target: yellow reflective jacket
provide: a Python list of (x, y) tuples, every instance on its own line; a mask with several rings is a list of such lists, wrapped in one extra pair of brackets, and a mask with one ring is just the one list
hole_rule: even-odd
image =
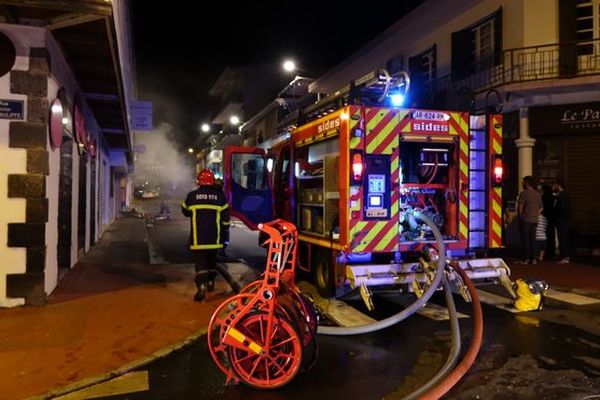
[(188, 194), (185, 201), (181, 203), (182, 212), (185, 216), (190, 217), (190, 229), (189, 248), (192, 250), (206, 250), (223, 248), (223, 243), (229, 241), (229, 231), (230, 219), (228, 205), (222, 190), (215, 186), (201, 186)]

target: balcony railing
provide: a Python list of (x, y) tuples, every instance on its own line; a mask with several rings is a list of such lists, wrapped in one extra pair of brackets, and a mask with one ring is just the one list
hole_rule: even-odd
[(464, 78), (456, 79), (449, 75), (441, 78), (436, 82), (436, 91), (455, 90), (466, 87), (477, 93), (509, 84), (554, 79), (579, 77), (600, 74), (600, 40), (545, 45), (506, 50), (499, 54), (470, 66), (468, 71), (461, 71)]

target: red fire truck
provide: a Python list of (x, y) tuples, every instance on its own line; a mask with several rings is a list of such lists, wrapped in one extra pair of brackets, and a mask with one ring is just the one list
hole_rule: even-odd
[(322, 293), (339, 295), (348, 289), (400, 285), (417, 292), (427, 283), (427, 274), (418, 256), (436, 242), (429, 227), (415, 216), (417, 210), (431, 219), (442, 233), (448, 256), (457, 260), (473, 279), (504, 279), (509, 272), (502, 260), (495, 258), (475, 259), (474, 256), (502, 246), (502, 115), (475, 115), (465, 112), (398, 108), (358, 101), (347, 95), (347, 103), (335, 109), (321, 107), (315, 118), (293, 129), (289, 138), (265, 152), (261, 149), (235, 146), (226, 148), (224, 160), (225, 188), (233, 214), (251, 227), (276, 217), (291, 221), (298, 227), (300, 267), (311, 273), (314, 282)]

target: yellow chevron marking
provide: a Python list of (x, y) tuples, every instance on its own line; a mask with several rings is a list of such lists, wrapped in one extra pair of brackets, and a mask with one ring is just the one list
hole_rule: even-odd
[(393, 241), (391, 240), (396, 240), (398, 236), (398, 230), (392, 227), (388, 232), (381, 240), (377, 245), (375, 249), (376, 250), (382, 250), (386, 248), (389, 242)]
[(498, 141), (493, 139), (492, 142), (492, 146), (494, 153), (498, 154), (502, 154), (502, 148)]
[(468, 236), (468, 230), (465, 224), (461, 222), (459, 228), (461, 236), (467, 238)]
[(468, 178), (469, 172), (469, 170), (467, 165), (466, 162), (462, 161), (460, 161), (459, 164), (460, 169)]
[(493, 210), (494, 214), (500, 216), (502, 213), (501, 205), (494, 201), (493, 204)]
[(352, 137), (350, 140), (350, 148), (352, 149), (356, 149), (360, 146), (361, 140), (360, 138), (356, 137)]
[[(374, 151), (376, 147), (388, 137), (397, 125), (397, 121), (394, 117), (377, 135), (376, 140), (372, 141), (368, 147), (366, 151), (370, 153)], [(387, 153), (388, 148), (391, 149), (389, 145), (381, 154), (391, 154), (391, 150)], [(392, 144), (394, 141), (392, 139)]]
[(497, 222), (493, 222), (492, 225), (493, 230), (499, 238), (500, 236), (501, 238), (501, 229), (500, 225)]
[[(372, 120), (367, 121), (367, 131), (369, 132), (378, 125), (383, 118), (385, 118), (390, 111), (388, 110), (382, 109), (375, 113), (377, 114), (370, 119)], [(367, 110), (368, 114), (369, 110)]]
[(377, 222), (375, 225), (367, 234), (363, 239), (363, 241), (367, 244), (371, 243), (373, 239), (383, 228), (385, 223), (383, 222)]

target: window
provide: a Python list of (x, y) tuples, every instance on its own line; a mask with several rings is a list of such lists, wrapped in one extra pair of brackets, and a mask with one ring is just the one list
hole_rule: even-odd
[(502, 9), (499, 9), (497, 12), (470, 26), (460, 31), (452, 33), (452, 78), (454, 81), (466, 78), (477, 72), (487, 70), (494, 66), (502, 63)]
[(409, 58), (409, 70), (412, 81), (413, 88), (417, 98), (424, 100), (425, 96), (432, 93), (436, 78), (436, 47), (435, 45), (421, 53)]
[(493, 65), (492, 58), (495, 52), (494, 45), (494, 20), (490, 19), (472, 29), (473, 36), (472, 49), (477, 71), (491, 67)]
[[(600, 39), (600, 0), (578, 0), (576, 8), (576, 37), (578, 41), (591, 41), (595, 39)], [(584, 55), (593, 54), (594, 47), (592, 43), (587, 43), (578, 46), (578, 55)]]

